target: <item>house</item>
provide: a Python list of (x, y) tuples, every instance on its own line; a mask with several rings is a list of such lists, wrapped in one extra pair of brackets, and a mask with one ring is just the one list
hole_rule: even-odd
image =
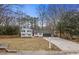
[(34, 33), (34, 36), (37, 37), (43, 37), (43, 33), (37, 32), (39, 33)]
[(20, 27), (21, 37), (32, 37), (33, 33), (32, 34), (31, 24), (28, 22), (25, 23), (20, 25)]

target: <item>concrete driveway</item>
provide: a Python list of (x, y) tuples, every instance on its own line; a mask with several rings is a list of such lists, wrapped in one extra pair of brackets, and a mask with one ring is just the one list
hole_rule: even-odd
[(53, 44), (54, 44), (58, 47), (63, 51), (79, 51), (79, 44), (78, 43), (67, 40), (61, 38), (55, 37), (50, 37), (50, 40), (48, 37), (44, 37), (44, 39), (52, 43)]

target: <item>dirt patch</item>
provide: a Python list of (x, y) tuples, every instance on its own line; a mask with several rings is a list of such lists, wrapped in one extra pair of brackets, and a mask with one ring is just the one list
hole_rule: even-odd
[(76, 38), (69, 41), (72, 41), (78, 43), (79, 43), (79, 39), (78, 38), (76, 39)]

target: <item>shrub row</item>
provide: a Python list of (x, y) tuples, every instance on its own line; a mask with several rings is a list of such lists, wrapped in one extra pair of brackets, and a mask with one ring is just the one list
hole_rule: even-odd
[(0, 26), (0, 35), (18, 35), (19, 33), (19, 27), (17, 26)]

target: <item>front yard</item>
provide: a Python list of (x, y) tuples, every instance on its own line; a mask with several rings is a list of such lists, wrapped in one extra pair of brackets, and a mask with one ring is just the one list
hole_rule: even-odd
[(52, 50), (53, 51), (60, 51), (60, 49), (53, 44), (52, 43), (52, 48), (50, 50), (48, 47), (48, 42), (42, 38), (36, 37), (32, 38), (0, 38), (0, 43), (8, 45), (8, 49), (12, 50), (23, 51), (42, 51), (43, 50), (48, 51)]

